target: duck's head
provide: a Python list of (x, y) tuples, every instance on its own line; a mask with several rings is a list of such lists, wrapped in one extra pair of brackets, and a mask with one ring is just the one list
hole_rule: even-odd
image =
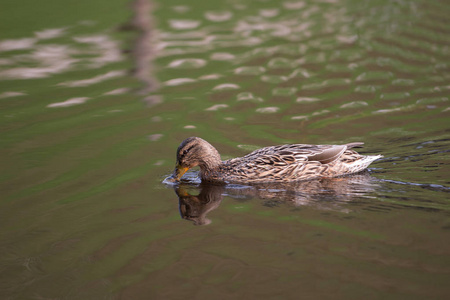
[(177, 150), (176, 167), (170, 179), (171, 182), (179, 181), (184, 174), (191, 168), (198, 166), (200, 166), (200, 171), (202, 175), (211, 171), (218, 166), (221, 162), (220, 156), (217, 150), (210, 144), (201, 138), (195, 137), (191, 137), (184, 140), (180, 145)]

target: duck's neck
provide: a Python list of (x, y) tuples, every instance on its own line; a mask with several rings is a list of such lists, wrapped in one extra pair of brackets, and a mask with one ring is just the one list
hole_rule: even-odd
[(212, 149), (210, 149), (210, 155), (209, 155), (203, 159), (201, 164), (199, 164), (200, 168), (200, 177), (204, 180), (216, 180), (219, 175), (221, 166), (223, 164), (221, 160), (220, 155), (216, 149), (215, 148), (211, 146)]

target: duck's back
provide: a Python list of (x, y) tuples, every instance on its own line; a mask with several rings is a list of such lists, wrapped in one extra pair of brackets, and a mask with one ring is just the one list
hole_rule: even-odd
[(352, 143), (344, 145), (313, 145), (299, 144), (283, 145), (267, 147), (256, 150), (243, 157), (231, 159), (224, 162), (219, 175), (223, 181), (234, 182), (287, 182), (312, 179), (319, 177), (333, 177), (358, 172), (364, 169), (374, 160), (381, 156), (364, 156), (349, 148), (362, 145), (364, 143)]

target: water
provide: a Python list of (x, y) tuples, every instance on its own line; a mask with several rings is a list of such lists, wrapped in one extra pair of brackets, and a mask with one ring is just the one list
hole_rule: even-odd
[[(188, 1), (135, 1), (133, 6), (126, 1), (79, 1), (60, 4), (25, 1), (3, 4), (0, 13), (0, 192), (0, 294), (2, 299), (150, 299), (209, 298), (282, 299), (445, 299), (449, 297), (450, 250), (449, 109), (449, 5), (444, 1), (222, 1), (218, 2)], [(191, 171), (179, 186), (163, 185), (162, 180), (174, 170), (176, 146), (187, 136), (200, 136), (214, 145), (225, 159), (240, 156), (260, 147), (286, 143), (337, 144), (362, 141), (366, 144), (360, 153), (385, 155), (366, 173), (346, 177), (300, 183), (295, 187), (234, 185), (225, 187), (202, 185)]]

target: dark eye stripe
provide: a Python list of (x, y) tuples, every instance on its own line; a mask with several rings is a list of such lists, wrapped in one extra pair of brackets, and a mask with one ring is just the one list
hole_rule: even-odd
[(180, 157), (181, 160), (191, 149), (195, 147), (195, 145), (191, 145), (190, 147), (182, 151), (184, 152), (181, 152)]

